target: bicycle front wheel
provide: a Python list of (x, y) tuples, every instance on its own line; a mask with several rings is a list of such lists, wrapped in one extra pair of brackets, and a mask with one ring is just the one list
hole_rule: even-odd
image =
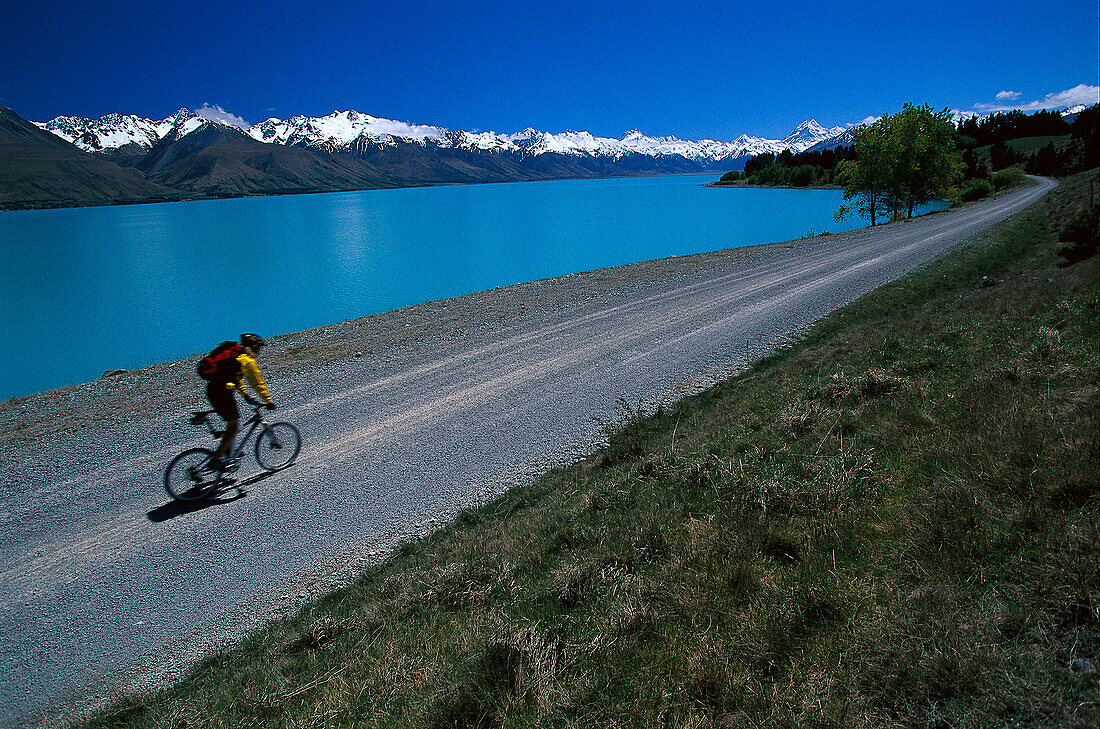
[(300, 434), (297, 428), (288, 422), (275, 422), (267, 425), (258, 436), (255, 445), (255, 457), (260, 466), (269, 471), (275, 471), (289, 466), (295, 459), (299, 453), (301, 443)]
[(164, 475), (164, 482), (167, 493), (175, 500), (190, 501), (202, 498), (214, 491), (218, 483), (219, 473), (209, 468), (209, 462), (213, 455), (213, 451), (203, 448), (193, 448), (180, 453), (169, 464)]

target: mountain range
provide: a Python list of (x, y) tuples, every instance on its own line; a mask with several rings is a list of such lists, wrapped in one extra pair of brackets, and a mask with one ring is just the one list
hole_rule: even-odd
[[(743, 135), (732, 141), (688, 141), (669, 136), (652, 138), (634, 129), (618, 138), (598, 137), (586, 131), (544, 132), (530, 128), (514, 134), (453, 130), (380, 118), (353, 110), (337, 111), (323, 117), (272, 118), (246, 128), (214, 121), (184, 108), (162, 121), (115, 113), (96, 119), (62, 115), (46, 122), (29, 122), (0, 106), (0, 143), (6, 153), (0, 157), (0, 207), (37, 207), (249, 195), (368, 189), (419, 185), (685, 173), (740, 169), (748, 157), (765, 152), (803, 151), (846, 132), (842, 127), (826, 129), (814, 120), (805, 121), (783, 140)], [(52, 149), (50, 165), (44, 163), (44, 149)]]
[[(334, 153), (356, 153), (371, 147), (393, 147), (405, 143), (445, 150), (533, 155), (555, 154), (620, 159), (635, 154), (653, 157), (678, 157), (710, 163), (739, 159), (764, 152), (801, 151), (846, 131), (842, 126), (827, 130), (814, 120), (805, 121), (783, 140), (742, 135), (731, 142), (709, 140), (687, 141), (670, 136), (653, 138), (634, 129), (618, 138), (602, 138), (585, 131), (553, 134), (529, 128), (514, 134), (487, 132), (452, 131), (442, 127), (414, 124), (375, 117), (353, 110), (335, 111), (324, 117), (297, 116), (286, 119), (271, 118), (242, 130), (256, 141)], [(142, 155), (166, 137), (181, 138), (205, 123), (216, 124), (182, 108), (172, 116), (158, 121), (130, 115), (112, 114), (98, 119), (64, 116), (37, 125), (88, 151), (119, 160)]]

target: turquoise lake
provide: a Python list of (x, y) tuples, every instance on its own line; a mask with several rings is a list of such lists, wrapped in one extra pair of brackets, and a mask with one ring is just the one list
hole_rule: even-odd
[(812, 230), (837, 232), (866, 225), (861, 220), (833, 221), (842, 194), (836, 190), (721, 189), (701, 186), (718, 175), (684, 176), (474, 185), (0, 213), (0, 335), (5, 343), (0, 356), (0, 399), (96, 379), (108, 369), (130, 369), (205, 352), (218, 342), (252, 330), (267, 336), (328, 324), (417, 303), (595, 268), (802, 237)]

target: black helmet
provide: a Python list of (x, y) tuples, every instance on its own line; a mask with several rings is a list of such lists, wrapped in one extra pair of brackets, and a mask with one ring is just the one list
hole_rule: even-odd
[(266, 342), (258, 334), (252, 333), (245, 333), (241, 335), (240, 340), (241, 344), (255, 350), (260, 348), (266, 346)]

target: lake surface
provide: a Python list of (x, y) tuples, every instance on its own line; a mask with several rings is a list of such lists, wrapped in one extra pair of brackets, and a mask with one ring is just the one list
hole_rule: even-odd
[(838, 224), (831, 217), (841, 203), (841, 191), (708, 188), (716, 175), (474, 185), (0, 213), (0, 399), (93, 380), (109, 369), (127, 369), (204, 353), (218, 342), (251, 330), (269, 336), (347, 320), (416, 303), (595, 268), (802, 237), (812, 230), (837, 232), (866, 225), (857, 219)]

